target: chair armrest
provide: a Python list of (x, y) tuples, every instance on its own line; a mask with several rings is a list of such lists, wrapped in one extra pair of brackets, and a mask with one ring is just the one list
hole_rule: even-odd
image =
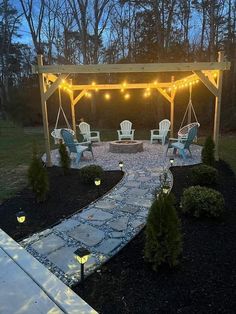
[(151, 129), (153, 130), (149, 130), (151, 131), (151, 135), (154, 135), (155, 132), (159, 132), (159, 129)]
[(91, 131), (90, 134), (92, 137), (92, 134), (96, 134), (96, 136), (98, 136), (100, 132), (98, 131)]
[(179, 139), (177, 138), (169, 138), (169, 141), (179, 141)]
[(86, 141), (82, 142), (77, 142), (76, 145), (80, 145), (83, 146), (91, 144), (91, 142), (89, 141)]
[(117, 133), (120, 134), (121, 134), (121, 130), (117, 130)]

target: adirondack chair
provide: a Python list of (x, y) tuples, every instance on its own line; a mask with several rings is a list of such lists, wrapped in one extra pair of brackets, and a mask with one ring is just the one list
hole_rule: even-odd
[(120, 123), (121, 130), (117, 130), (118, 134), (118, 138), (119, 140), (126, 139), (134, 140), (134, 131), (136, 130), (132, 129), (132, 122), (128, 121), (130, 120), (125, 120)]
[(153, 141), (155, 140), (159, 140), (163, 143), (161, 144), (164, 145), (166, 140), (166, 137), (167, 135), (171, 124), (169, 120), (167, 119), (163, 119), (159, 124), (159, 129), (155, 129), (151, 130), (151, 144), (153, 144)]
[(178, 150), (179, 154), (184, 158), (182, 159), (186, 159), (186, 155), (185, 151), (188, 150), (190, 154), (191, 158), (192, 157), (191, 150), (190, 152), (190, 147), (194, 140), (197, 135), (198, 126), (193, 126), (189, 131), (186, 139), (169, 139), (168, 147), (166, 152), (166, 156), (169, 148), (173, 148), (173, 152), (175, 155)]
[(82, 134), (84, 139), (84, 141), (96, 142), (100, 142), (100, 135), (99, 131), (92, 131), (90, 130), (90, 126), (89, 124), (85, 122), (81, 122), (78, 126), (80, 130), (80, 134)]
[(68, 148), (70, 153), (76, 153), (77, 157), (76, 156), (76, 161), (78, 164), (80, 160), (82, 155), (83, 155), (84, 151), (90, 151), (92, 155), (93, 159), (94, 158), (92, 148), (91, 142), (84, 142), (80, 143), (76, 140), (74, 138), (70, 132), (67, 132), (69, 131), (65, 129), (61, 129), (61, 135), (63, 139), (65, 144)]

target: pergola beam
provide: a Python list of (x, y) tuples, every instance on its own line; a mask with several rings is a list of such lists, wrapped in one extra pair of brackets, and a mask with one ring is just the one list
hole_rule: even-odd
[(216, 86), (215, 88), (215, 85), (210, 81), (208, 77), (206, 77), (204, 73), (201, 71), (196, 71), (194, 72), (206, 87), (212, 92), (215, 97), (218, 97), (218, 90)]
[(161, 88), (157, 88), (157, 89), (165, 99), (171, 103), (172, 100), (170, 96), (168, 95), (166, 91)]
[(68, 77), (68, 74), (61, 74), (52, 84), (46, 91), (43, 96), (45, 101), (47, 101), (50, 96), (54, 93), (62, 82), (64, 80)]
[(32, 66), (32, 72), (38, 74), (42, 73), (46, 74), (47, 73), (55, 74), (60, 73), (77, 73), (81, 74), (98, 73), (133, 73), (137, 72), (141, 73), (148, 72), (156, 73), (161, 72), (184, 72), (189, 71), (216, 70), (230, 70), (230, 62), (193, 62), (191, 63), (155, 63), (133, 64), (108, 64), (86, 65), (36, 65)]
[(74, 100), (73, 98), (73, 103), (72, 101), (74, 107), (82, 97), (86, 94), (87, 90), (82, 90), (77, 96)]
[(74, 90), (99, 90), (114, 90), (125, 89), (123, 90), (130, 89), (138, 89), (157, 88), (157, 87), (166, 88), (171, 87), (171, 83), (169, 82), (165, 83), (130, 83), (110, 84), (98, 84), (78, 85), (73, 85), (71, 89)]

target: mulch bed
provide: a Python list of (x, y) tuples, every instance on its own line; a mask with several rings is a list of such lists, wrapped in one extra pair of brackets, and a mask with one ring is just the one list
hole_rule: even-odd
[[(14, 239), (19, 240), (32, 234), (48, 228), (85, 207), (101, 195), (106, 193), (119, 182), (123, 175), (122, 171), (105, 171), (102, 180), (99, 193), (95, 185), (86, 185), (82, 183), (79, 174), (81, 170), (75, 169), (70, 169), (67, 175), (62, 175), (62, 170), (58, 167), (53, 167), (51, 168), (47, 168), (49, 177), (50, 191), (47, 200), (41, 203), (37, 203), (34, 195), (29, 188), (25, 188), (16, 195), (16, 197), (7, 200), (0, 205), (0, 227)], [(16, 219), (16, 213), (21, 210), (22, 210), (27, 214), (26, 223), (19, 225)]]
[[(181, 215), (183, 238), (183, 255), (181, 264), (176, 270), (170, 270), (163, 268), (158, 272), (154, 272), (144, 260), (144, 255), (143, 251), (145, 240), (144, 230), (115, 256), (97, 271), (85, 280), (84, 291), (79, 284), (73, 290), (100, 313), (187, 313), (235, 313), (236, 305), (236, 198), (236, 183), (234, 174), (227, 165), (221, 161), (217, 165), (220, 175), (220, 182), (216, 188), (223, 193), (226, 203), (226, 212), (220, 220), (201, 219), (199, 220)], [(172, 168), (174, 179), (173, 192), (178, 202), (182, 194), (183, 188), (190, 185), (189, 176), (191, 167)]]

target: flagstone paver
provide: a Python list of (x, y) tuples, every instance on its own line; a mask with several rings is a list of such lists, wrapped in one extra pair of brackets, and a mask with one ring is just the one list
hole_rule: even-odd
[(69, 219), (55, 226), (54, 229), (58, 231), (63, 232), (70, 230), (75, 227), (78, 226), (79, 222), (77, 220)]
[(109, 226), (115, 230), (119, 231), (123, 231), (127, 229), (127, 226), (129, 218), (130, 217), (124, 216), (122, 217), (121, 217), (109, 223)]
[(83, 212), (80, 215), (81, 218), (92, 221), (97, 220), (102, 221), (111, 219), (113, 216), (112, 214), (105, 212), (99, 209), (93, 208)]
[[(67, 275), (68, 275), (80, 272), (80, 265), (76, 259), (75, 256), (74, 251), (77, 249), (73, 247), (63, 247), (53, 252), (47, 256), (47, 257), (51, 262), (55, 264)], [(89, 259), (88, 263), (86, 263), (86, 268), (92, 267), (96, 262), (94, 258), (93, 257)]]
[(81, 242), (89, 246), (93, 246), (101, 242), (104, 237), (104, 232), (98, 229), (87, 224), (81, 224), (70, 232), (69, 231), (68, 235)]
[[(97, 164), (101, 166), (106, 170), (110, 170), (119, 169), (118, 162), (123, 159), (125, 175), (121, 181), (107, 194), (91, 204), (81, 212), (77, 213), (70, 218), (65, 220), (50, 230), (50, 234), (42, 232), (20, 242), (24, 247), (64, 282), (70, 286), (80, 280), (80, 269), (73, 255), (76, 248), (81, 246), (86, 248), (91, 252), (91, 256), (85, 267), (85, 273), (88, 274), (92, 272), (109, 258), (116, 253), (136, 235), (145, 224), (148, 213), (154, 197), (154, 193), (160, 189), (160, 175), (167, 171), (169, 183), (172, 184), (172, 175), (168, 172), (169, 162), (169, 157), (165, 157), (166, 146), (158, 145), (152, 145), (144, 141), (144, 151), (136, 154), (113, 154), (108, 151), (109, 143), (101, 143), (94, 146), (94, 152), (95, 160), (87, 158), (81, 161), (78, 166), (75, 162), (72, 162), (72, 167), (82, 167), (91, 164)], [(194, 158), (183, 160), (178, 157), (175, 158), (174, 165), (182, 166), (201, 162), (201, 148), (194, 144), (192, 151)], [(58, 155), (57, 150), (53, 150), (52, 156), (53, 163), (57, 165), (60, 159), (54, 157)]]
[(65, 245), (65, 241), (64, 241), (59, 237), (53, 234), (51, 234), (35, 242), (31, 247), (39, 253), (44, 255), (54, 251), (61, 247)]
[(108, 254), (109, 254), (121, 244), (121, 240), (115, 239), (111, 239), (113, 238), (106, 240), (104, 240), (96, 249), (99, 253)]

